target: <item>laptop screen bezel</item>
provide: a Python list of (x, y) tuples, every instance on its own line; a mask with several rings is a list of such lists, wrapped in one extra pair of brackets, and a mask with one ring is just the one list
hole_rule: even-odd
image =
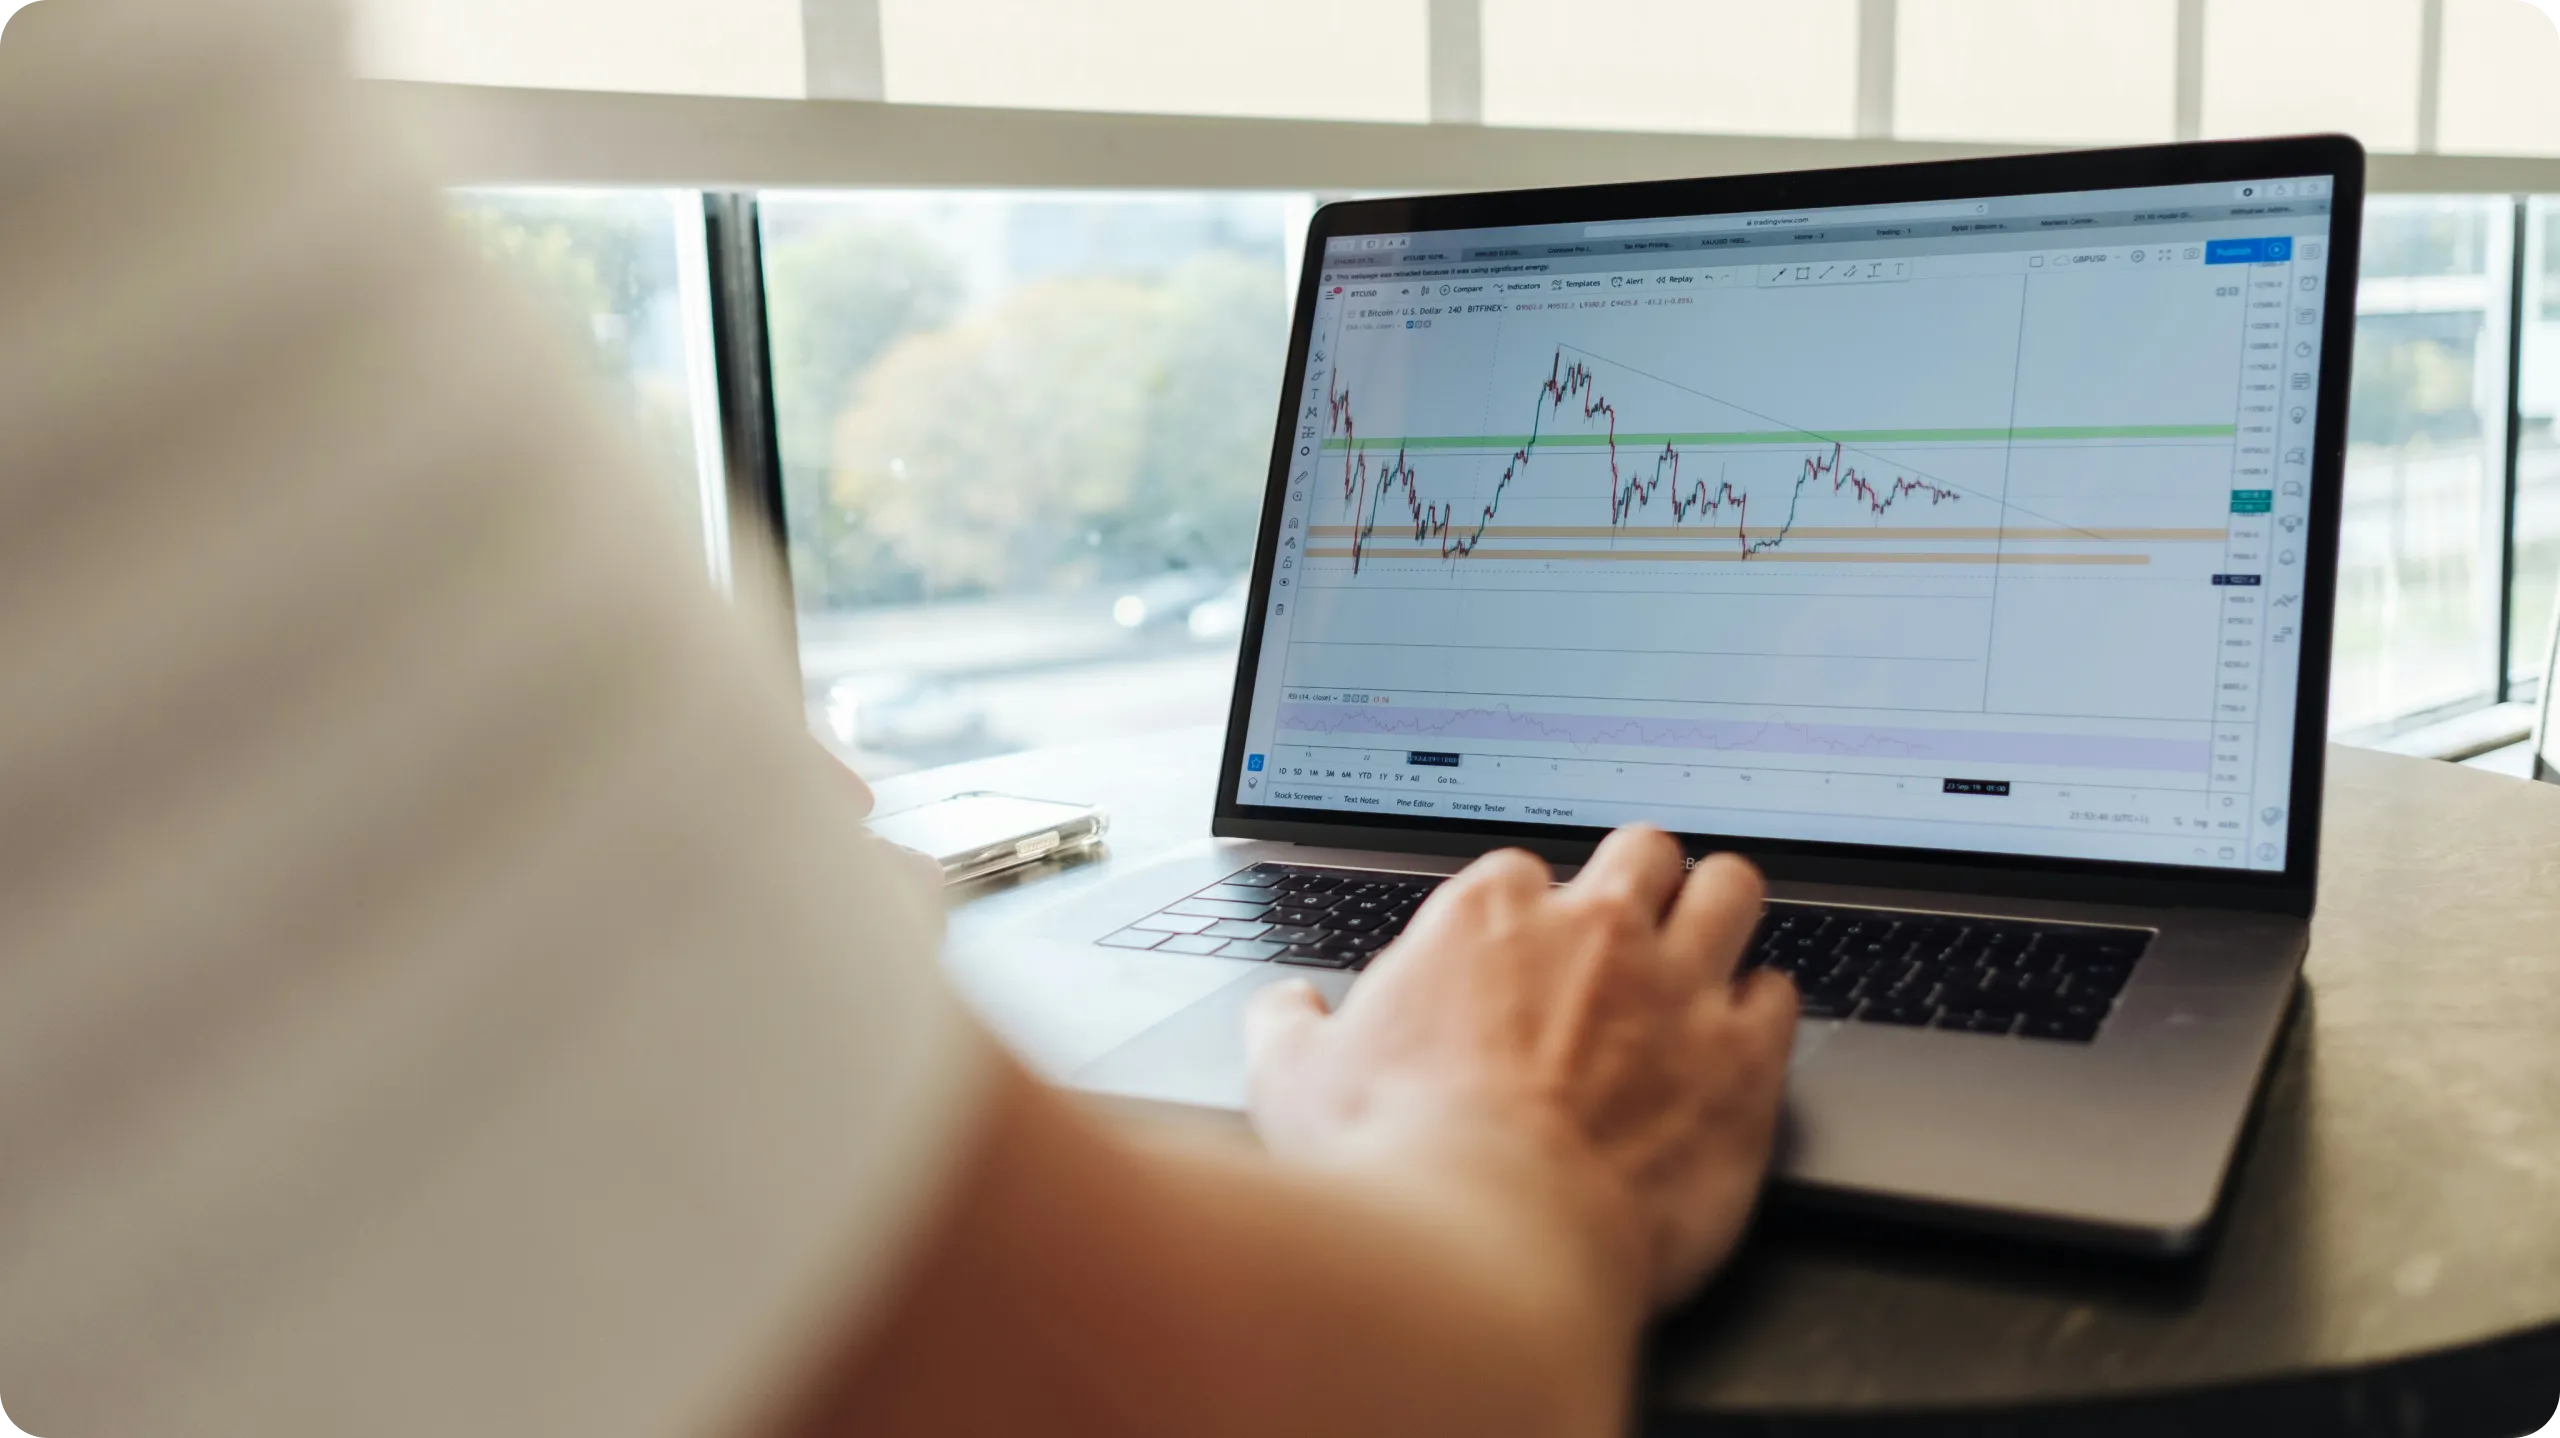
[(1212, 826), (1214, 836), (1429, 854), (1469, 854), (1516, 845), (1568, 864), (1585, 858), (1605, 828), (1476, 820), (1461, 822), (1241, 803), (1237, 797), (1272, 585), (1297, 395), (1303, 386), (1324, 257), (1336, 237), (1843, 207), (2317, 176), (2333, 180), (2322, 352), (2318, 371), (2286, 866), (2280, 872), (1682, 832), (1678, 837), (1693, 854), (1734, 850), (1755, 859), (1771, 877), (1901, 888), (2021, 894), (2152, 905), (2176, 903), (2308, 914), (2316, 898), (2330, 665), (2365, 163), (2363, 148), (2346, 136), (2308, 136), (1820, 171), (1345, 202), (1325, 206), (1311, 222), (1298, 291)]

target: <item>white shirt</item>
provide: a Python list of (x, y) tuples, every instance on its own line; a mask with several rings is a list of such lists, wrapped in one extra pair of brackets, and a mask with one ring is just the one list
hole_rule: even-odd
[(323, 0), (50, 0), (18, 15), (0, 52), (0, 1397), (21, 1426), (45, 1437), (690, 1434), (736, 1429), (771, 1411), (828, 1341), (865, 1317), (967, 1132), (986, 1050), (934, 975), (938, 905), (862, 833), (853, 792), (802, 732), (788, 664), (710, 594), (636, 459), (600, 419), (549, 336), (457, 249), (434, 191), (340, 77), (344, 39)]

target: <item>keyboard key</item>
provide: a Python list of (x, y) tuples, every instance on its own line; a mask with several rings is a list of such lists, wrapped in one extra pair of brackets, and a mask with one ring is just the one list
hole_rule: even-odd
[(1286, 944), (1300, 944), (1317, 942), (1323, 937), (1325, 930), (1313, 927), (1298, 927), (1281, 926), (1270, 928), (1258, 937), (1271, 942)]
[(2098, 1031), (2099, 1023), (2093, 1020), (2055, 1016), (2029, 1016), (2020, 1026), (2019, 1033), (2026, 1037), (2069, 1042), (2087, 1042), (2093, 1040)]
[(1296, 874), (1283, 881), (1281, 886), (1284, 892), (1293, 895), (1310, 895), (1329, 892), (1339, 887), (1341, 883), (1339, 879), (1312, 874)]
[(1328, 911), (1321, 908), (1298, 907), (1285, 903), (1268, 911), (1266, 918), (1268, 922), (1291, 927), (1304, 927), (1322, 924), (1328, 917)]
[(1121, 931), (1096, 941), (1105, 946), (1129, 949), (1149, 949), (1154, 947), (1168, 936), (1162, 932), (1152, 932), (1133, 928)]
[(2065, 971), (2066, 984), (2065, 992), (2075, 997), (2087, 996), (2092, 998), (2111, 999), (2122, 990), (2130, 976), (2130, 969), (2122, 963), (2100, 961), (2087, 963)]
[(1359, 958), (1358, 954), (1323, 950), (1311, 945), (1291, 945), (1276, 957), (1279, 963), (1336, 969), (1350, 968)]
[(2055, 971), (2056, 955), (2038, 945), (2008, 957), (2000, 964), (2013, 978), (2022, 979), (2029, 977), (2050, 977)]
[(1344, 948), (1365, 952), (1372, 952), (1385, 947), (1394, 940), (1394, 935), (1382, 930), (1363, 933), (1349, 933), (1339, 934), (1327, 941), (1327, 946)]
[(2056, 997), (2061, 987), (2062, 980), (2052, 973), (2031, 973), (2017, 976), (2012, 989), (2012, 996), (2022, 1000), (2041, 1000)]
[(2139, 958), (2147, 948), (2150, 936), (2146, 930), (2082, 930), (2065, 931), (2048, 937), (2046, 946), (2058, 955), (2066, 966), (2088, 961), (2098, 961), (2130, 964)]
[(1272, 902), (1272, 896), (1267, 888), (1222, 883), (1204, 890), (1191, 897), (1204, 900), (1249, 903), (1266, 905)]
[(1285, 876), (1286, 871), (1281, 866), (1270, 864), (1261, 864), (1230, 877), (1223, 882), (1227, 884), (1267, 889), (1278, 885)]
[(1373, 950), (1344, 943), (1332, 943), (1319, 946), (1317, 953), (1336, 967), (1351, 967), (1364, 961)]
[(1213, 954), (1230, 941), (1200, 934), (1170, 936), (1158, 948), (1158, 952), (1174, 952), (1199, 955)]
[(1131, 928), (1173, 934), (1196, 934), (1217, 920), (1209, 917), (1177, 915), (1167, 912), (1136, 921)]
[(1258, 922), (1235, 920), (1222, 920), (1211, 925), (1201, 932), (1207, 935), (1237, 940), (1251, 940), (1263, 938), (1271, 926)]
[(1906, 1027), (1919, 1027), (1928, 1025), (1935, 1016), (1935, 1010), (1926, 1004), (1914, 1003), (1880, 1003), (1870, 1002), (1857, 1013), (1858, 1021)]
[(1365, 933), (1375, 931), (1385, 926), (1386, 920), (1378, 915), (1346, 914), (1338, 912), (1328, 916), (1328, 926), (1342, 933)]
[(1269, 905), (1263, 902), (1241, 903), (1202, 899), (1190, 899), (1167, 907), (1166, 914), (1205, 917), (1213, 920), (1222, 919), (1252, 920), (1261, 918)]
[(1808, 995), (1801, 998), (1799, 1008), (1800, 1018), (1841, 1020), (1847, 1018), (1856, 1011), (1857, 1005), (1854, 1000), (1836, 999)]
[(1230, 940), (1218, 952), (1218, 956), (1256, 961), (1265, 961), (1275, 958), (1286, 950), (1288, 946), (1275, 943), (1244, 939)]

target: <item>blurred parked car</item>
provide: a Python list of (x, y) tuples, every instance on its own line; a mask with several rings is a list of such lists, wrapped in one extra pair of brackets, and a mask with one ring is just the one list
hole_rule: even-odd
[(1148, 579), (1114, 601), (1112, 617), (1124, 630), (1143, 631), (1190, 624), (1194, 611), (1215, 600), (1239, 582), (1223, 572), (1200, 569), (1178, 569)]
[(836, 681), (828, 690), (825, 706), (826, 725), (841, 743), (855, 750), (894, 754), (914, 754), (974, 747), (985, 739), (988, 725), (985, 709), (949, 683), (905, 672), (857, 675)]
[(1202, 641), (1231, 640), (1241, 635), (1244, 625), (1248, 593), (1248, 576), (1238, 575), (1224, 591), (1191, 608), (1185, 624), (1194, 639)]

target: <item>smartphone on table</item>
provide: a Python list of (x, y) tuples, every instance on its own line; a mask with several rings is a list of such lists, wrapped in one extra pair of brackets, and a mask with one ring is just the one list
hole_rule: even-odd
[(875, 818), (868, 825), (873, 833), (892, 843), (930, 856), (942, 869), (946, 884), (963, 883), (1049, 858), (1073, 854), (1097, 846), (1109, 826), (1106, 815), (1093, 806), (986, 792), (969, 792), (929, 805)]

